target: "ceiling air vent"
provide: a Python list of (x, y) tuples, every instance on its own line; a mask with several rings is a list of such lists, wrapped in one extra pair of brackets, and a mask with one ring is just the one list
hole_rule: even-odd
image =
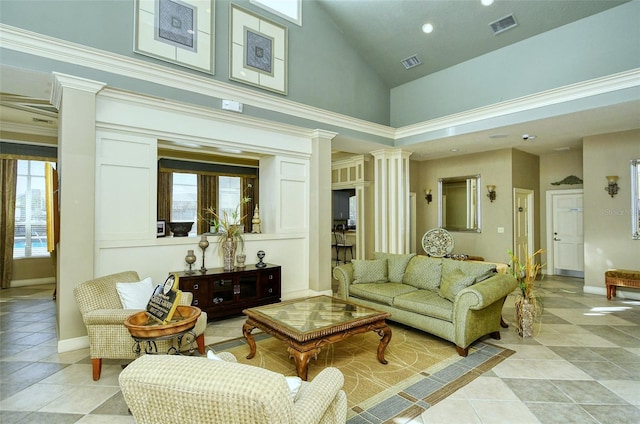
[(501, 33), (517, 26), (518, 25), (513, 14), (511, 14), (489, 24), (491, 28), (495, 35)]
[(401, 61), (401, 62), (405, 68), (406, 69), (410, 69), (421, 64), (422, 63), (418, 57), (417, 58), (417, 54), (407, 58)]

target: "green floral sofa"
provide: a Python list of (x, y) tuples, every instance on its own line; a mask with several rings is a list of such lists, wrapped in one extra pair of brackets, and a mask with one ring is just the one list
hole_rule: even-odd
[(334, 268), (333, 275), (338, 281), (337, 297), (392, 314), (390, 319), (435, 335), (454, 343), (460, 356), (466, 356), (470, 345), (476, 340), (488, 334), (499, 340), (499, 334), (502, 308), (505, 297), (517, 288), (517, 281), (510, 275), (496, 272), (495, 264), (471, 262), (409, 254), (376, 253), (373, 260), (356, 260)]

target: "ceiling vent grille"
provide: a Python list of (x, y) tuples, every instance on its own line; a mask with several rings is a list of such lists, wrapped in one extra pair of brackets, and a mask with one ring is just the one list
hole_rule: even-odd
[(513, 14), (507, 16), (493, 22), (489, 24), (495, 36), (501, 33), (517, 26), (518, 25)]
[(417, 58), (417, 54), (402, 60), (401, 62), (405, 68), (406, 69), (410, 69), (421, 64), (422, 63), (418, 57)]

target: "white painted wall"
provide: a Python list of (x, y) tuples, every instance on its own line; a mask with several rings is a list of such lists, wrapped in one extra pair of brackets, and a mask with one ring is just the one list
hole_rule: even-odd
[[(201, 267), (202, 254), (197, 237), (156, 238), (157, 142), (199, 145), (198, 149), (234, 148), (260, 160), (260, 208), (263, 234), (246, 234), (245, 249), (248, 267), (257, 261), (256, 252), (263, 249), (266, 253), (265, 262), (282, 265), (282, 298), (288, 299), (330, 292), (332, 281), (316, 271), (311, 289), (309, 262), (310, 242), (322, 239), (319, 228), (309, 228), (310, 209), (329, 214), (330, 205), (320, 205), (318, 200), (330, 196), (329, 185), (324, 196), (310, 196), (312, 141), (318, 142), (318, 132), (256, 119), (240, 115), (181, 104), (107, 88), (97, 94), (89, 92), (85, 95), (96, 108), (87, 108), (88, 120), (96, 124), (74, 137), (96, 147), (78, 159), (89, 178), (62, 178), (61, 185), (67, 194), (74, 192), (74, 187), (86, 187), (95, 199), (87, 208), (74, 200), (61, 201), (61, 220), (67, 223), (72, 216), (78, 226), (83, 220), (92, 223), (87, 227), (62, 228), (59, 258), (59, 273), (67, 278), (59, 278), (59, 351), (73, 350), (87, 345), (86, 333), (73, 299), (73, 287), (87, 279), (126, 270), (136, 270), (142, 279), (150, 275), (157, 282), (163, 282), (169, 272), (186, 269), (184, 258), (188, 249), (194, 249)], [(205, 264), (208, 268), (221, 266), (222, 259), (214, 238), (210, 236), (210, 246), (205, 252)], [(61, 136), (60, 150), (72, 158), (73, 140)], [(66, 247), (73, 240), (86, 247), (81, 254)], [(75, 122), (61, 120), (60, 133), (64, 134)], [(326, 153), (322, 158), (328, 163), (314, 165), (329, 168), (330, 156)], [(68, 176), (70, 172), (61, 160), (61, 175)], [(326, 133), (322, 141), (328, 143), (332, 134)], [(83, 228), (82, 232), (71, 233), (75, 228)], [(81, 268), (83, 273), (73, 272)]]

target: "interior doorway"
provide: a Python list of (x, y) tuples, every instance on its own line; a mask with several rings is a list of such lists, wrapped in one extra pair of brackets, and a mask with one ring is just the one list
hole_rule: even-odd
[(514, 230), (514, 254), (519, 258), (525, 258), (533, 255), (534, 251), (534, 230), (533, 226), (534, 220), (534, 194), (533, 190), (517, 188), (514, 188), (514, 206), (513, 210)]
[(555, 190), (547, 191), (547, 275), (563, 275), (584, 278), (584, 247), (583, 224), (583, 189), (574, 189), (572, 190)]

